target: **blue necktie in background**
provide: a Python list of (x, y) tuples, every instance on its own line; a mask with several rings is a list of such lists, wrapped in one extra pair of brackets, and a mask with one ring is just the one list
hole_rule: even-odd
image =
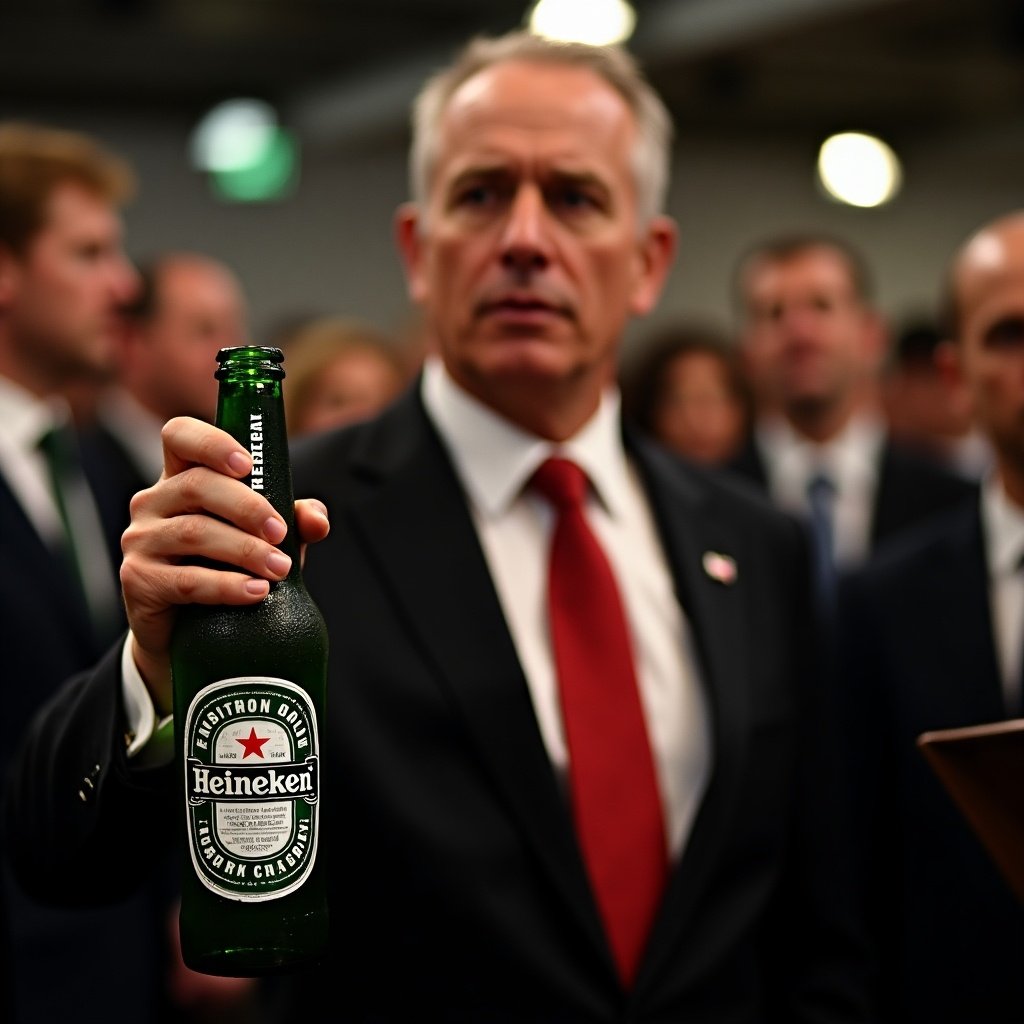
[(807, 496), (810, 515), (809, 517), (812, 540), (815, 576), (820, 596), (830, 610), (834, 599), (836, 579), (834, 544), (834, 507), (837, 490), (834, 482), (828, 474), (818, 470), (807, 481)]

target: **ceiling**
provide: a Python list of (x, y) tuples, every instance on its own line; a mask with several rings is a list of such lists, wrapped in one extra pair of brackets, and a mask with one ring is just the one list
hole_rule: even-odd
[[(300, 131), (323, 141), (358, 139), (372, 133), (404, 131), (409, 97), (426, 72), (444, 62), (458, 43), (477, 32), (496, 33), (521, 25), (526, 0), (21, 0), (0, 6), (0, 117), (46, 107), (108, 109), (150, 116), (198, 117), (207, 106), (230, 95), (258, 96), (278, 104)], [(750, 136), (861, 127), (895, 136), (1024, 123), (1024, 2), (1020, 0), (635, 0), (639, 26), (630, 44), (667, 100), (681, 130)]]

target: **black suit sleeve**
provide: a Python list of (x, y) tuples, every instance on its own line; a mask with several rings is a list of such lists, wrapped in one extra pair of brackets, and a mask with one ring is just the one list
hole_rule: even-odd
[(136, 890), (152, 874), (155, 862), (165, 854), (174, 836), (173, 767), (133, 770), (126, 753), (120, 667), (121, 642), (112, 648), (93, 671), (71, 679), (36, 715), (11, 766), (4, 796), (4, 828), (9, 840), (8, 857), (21, 884), (38, 901), (58, 906), (98, 905), (120, 899)]

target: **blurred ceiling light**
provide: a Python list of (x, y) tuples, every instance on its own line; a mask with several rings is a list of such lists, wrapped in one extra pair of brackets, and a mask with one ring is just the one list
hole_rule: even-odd
[(263, 202), (281, 198), (290, 193), (297, 180), (298, 157), (296, 144), (290, 134), (277, 127), (259, 159), (246, 166), (211, 173), (211, 182), (216, 193), (226, 200), (236, 202)]
[(277, 124), (277, 115), (269, 104), (256, 99), (231, 99), (218, 104), (203, 117), (194, 130), (191, 141), (191, 153), (193, 164), (197, 169), (208, 171), (229, 171), (250, 165), (259, 158), (270, 142)]
[(296, 146), (289, 133), (279, 126), (276, 112), (268, 103), (253, 99), (231, 99), (218, 104), (205, 115), (194, 130), (190, 143), (190, 153), (193, 166), (209, 174), (216, 193), (229, 201), (256, 202), (278, 198), (288, 190), (294, 179), (296, 164)]
[(891, 148), (879, 138), (863, 133), (847, 132), (831, 136), (823, 143), (819, 152), (817, 169), (819, 180), (826, 191), (840, 202), (859, 207), (874, 207), (882, 205), (892, 199), (900, 188), (902, 177), (900, 162)]
[(554, 40), (583, 43), (600, 46), (622, 42), (632, 34), (636, 19), (635, 10), (624, 0), (537, 0), (528, 15), (528, 24), (531, 32)]

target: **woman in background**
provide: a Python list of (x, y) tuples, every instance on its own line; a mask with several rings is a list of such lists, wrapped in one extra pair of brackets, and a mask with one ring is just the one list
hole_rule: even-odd
[(642, 430), (671, 449), (692, 460), (709, 464), (723, 464), (736, 453), (747, 436), (751, 420), (751, 396), (737, 356), (722, 333), (702, 325), (678, 324), (662, 330), (643, 343), (636, 358), (624, 371), (622, 377), (623, 406), (626, 417)]
[(290, 436), (294, 438), (369, 417), (389, 403), (406, 384), (407, 377), (395, 343), (387, 334), (364, 322), (332, 316), (311, 318), (289, 331), (286, 340), (279, 342), (284, 352), (287, 378), (284, 394), (286, 420)]

